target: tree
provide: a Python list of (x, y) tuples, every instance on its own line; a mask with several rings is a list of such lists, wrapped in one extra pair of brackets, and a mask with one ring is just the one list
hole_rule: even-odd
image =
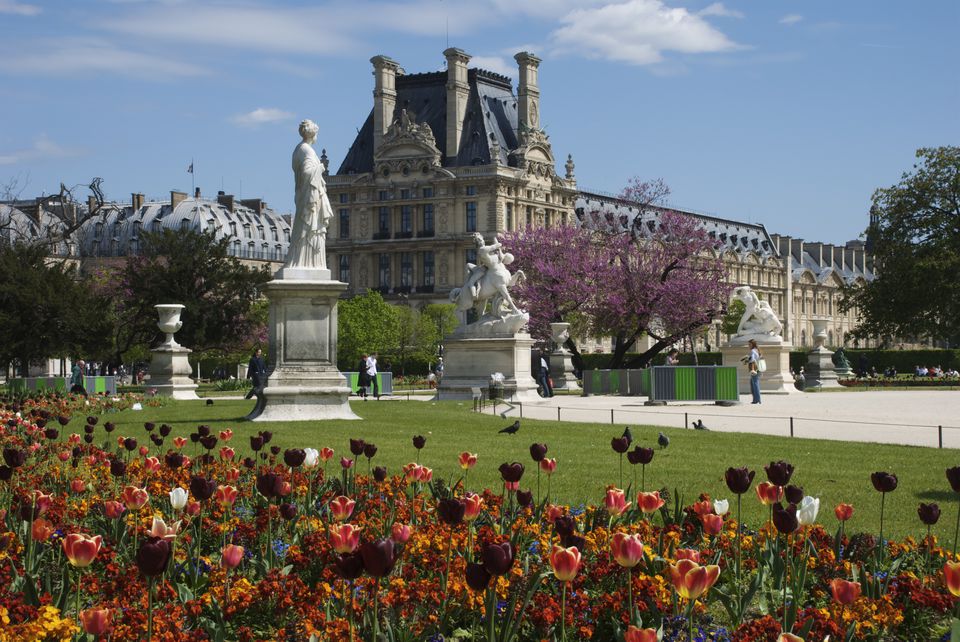
[(385, 302), (379, 292), (372, 290), (363, 295), (340, 301), (338, 305), (338, 356), (339, 368), (343, 371), (355, 371), (361, 355), (373, 352), (384, 353), (396, 347), (398, 343), (398, 329), (394, 307)]
[(925, 336), (947, 340), (953, 345), (960, 343), (960, 147), (919, 148), (912, 171), (903, 173), (899, 183), (888, 188), (876, 190), (872, 197), (871, 224), (867, 232), (874, 259), (876, 278), (872, 281), (848, 285), (845, 289), (841, 306), (843, 310), (858, 309), (860, 321), (853, 334), (857, 338), (892, 336), (898, 337)]
[(422, 315), (427, 321), (431, 327), (436, 328), (433, 347), (436, 355), (442, 355), (441, 349), (440, 349), (445, 338), (459, 326), (459, 319), (456, 313), (456, 306), (453, 304), (429, 304), (422, 310)]
[(741, 320), (746, 310), (746, 306), (744, 302), (738, 299), (735, 299), (728, 305), (726, 313), (723, 317), (721, 327), (721, 331), (727, 335), (736, 335)]

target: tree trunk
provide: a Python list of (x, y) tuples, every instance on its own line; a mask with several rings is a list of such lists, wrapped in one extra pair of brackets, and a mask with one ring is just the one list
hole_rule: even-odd
[(634, 334), (627, 340), (622, 334), (615, 336), (615, 341), (613, 353), (608, 365), (608, 369), (620, 369), (626, 367), (631, 367), (625, 360), (627, 351), (634, 342), (638, 335)]
[(666, 339), (659, 340), (645, 352), (629, 360), (624, 367), (631, 369), (635, 369), (647, 367), (654, 356), (661, 352), (673, 343), (675, 339), (666, 340)]
[(571, 337), (568, 337), (564, 344), (564, 346), (572, 353), (571, 361), (575, 371), (582, 374), (584, 364), (582, 356), (577, 346)]

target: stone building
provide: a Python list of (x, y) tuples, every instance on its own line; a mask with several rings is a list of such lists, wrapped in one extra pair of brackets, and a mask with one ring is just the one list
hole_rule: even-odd
[(554, 154), (548, 137), (540, 128), (539, 58), (525, 52), (517, 54), (519, 85), (515, 95), (509, 78), (482, 69), (468, 68), (469, 54), (454, 48), (446, 49), (447, 71), (407, 75), (395, 61), (383, 55), (372, 58), (375, 81), (372, 109), (337, 172), (326, 179), (335, 218), (327, 235), (328, 264), (336, 277), (349, 284), (348, 295), (377, 289), (389, 299), (401, 296), (416, 304), (447, 300), (448, 291), (463, 284), (466, 263), (476, 261), (472, 237), (476, 231), (490, 241), (495, 233), (528, 225), (557, 225), (571, 222), (577, 193), (572, 160), (568, 157), (565, 176), (556, 174)]

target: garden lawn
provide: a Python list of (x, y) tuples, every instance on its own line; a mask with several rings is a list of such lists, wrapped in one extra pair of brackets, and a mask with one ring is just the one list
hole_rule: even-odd
[[(104, 436), (101, 423), (112, 420), (118, 427), (110, 436), (132, 436), (151, 448), (143, 422), (169, 423), (174, 429), (163, 450), (170, 448), (173, 435), (187, 436), (200, 424), (209, 424), (215, 431), (232, 427), (238, 459), (251, 454), (248, 436), (264, 429), (275, 433), (271, 444), (283, 447), (332, 447), (337, 454), (328, 464), (329, 473), (339, 475), (339, 457), (350, 456), (348, 438), (361, 438), (379, 447), (371, 465), (386, 466), (390, 474), (398, 474), (402, 465), (418, 458), (410, 438), (419, 434), (428, 438), (419, 460), (443, 478), (462, 475), (456, 456), (464, 450), (480, 456), (467, 481), (467, 489), (501, 488), (498, 465), (517, 460), (527, 467), (520, 488), (536, 491), (537, 469), (527, 450), (533, 442), (546, 443), (558, 464), (551, 488), (554, 503), (602, 505), (605, 487), (619, 484), (619, 455), (611, 449), (610, 439), (622, 435), (623, 425), (524, 420), (516, 435), (497, 434), (513, 421), (472, 412), (470, 402), (379, 401), (352, 401), (352, 408), (364, 421), (338, 421), (273, 423), (244, 421), (242, 417), (253, 407), (253, 401), (219, 399), (211, 406), (202, 401), (170, 402), (162, 407), (103, 415), (96, 429), (97, 444)], [(837, 525), (832, 508), (841, 501), (856, 507), (846, 532), (878, 531), (880, 494), (873, 489), (869, 475), (876, 470), (896, 473), (900, 487), (886, 498), (885, 535), (893, 538), (926, 533), (917, 516), (918, 502), (938, 502), (944, 514), (932, 531), (944, 542), (952, 542), (960, 495), (952, 493), (943, 470), (960, 464), (960, 452), (953, 450), (713, 432), (631, 425), (634, 443), (655, 448), (654, 460), (646, 468), (646, 489), (677, 490), (688, 505), (701, 493), (731, 500), (731, 512), (735, 512), (735, 498), (724, 485), (724, 471), (731, 466), (746, 466), (758, 472), (751, 490), (743, 502), (745, 523), (754, 528), (768, 515), (753, 493), (757, 483), (766, 479), (763, 466), (773, 460), (785, 459), (797, 467), (792, 481), (822, 500), (819, 519), (831, 532)], [(632, 466), (623, 458), (624, 487), (630, 485), (635, 471), (638, 485), (641, 466)], [(84, 418), (78, 415), (64, 431), (82, 433)], [(657, 433), (661, 430), (671, 438), (667, 449), (657, 447)], [(199, 444), (188, 443), (184, 454), (195, 455)], [(357, 474), (367, 473), (367, 461), (357, 461)], [(547, 477), (541, 476), (541, 493), (547, 494)]]

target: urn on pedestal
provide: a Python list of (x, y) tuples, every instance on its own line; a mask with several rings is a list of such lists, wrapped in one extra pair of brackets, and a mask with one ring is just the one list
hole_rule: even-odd
[(166, 336), (166, 340), (151, 350), (153, 354), (149, 370), (150, 377), (149, 388), (156, 390), (157, 396), (166, 396), (178, 399), (198, 399), (196, 393), (197, 385), (190, 379), (191, 369), (188, 356), (192, 351), (176, 342), (173, 335), (182, 328), (181, 314), (185, 307), (181, 304), (159, 304), (154, 306), (159, 316), (158, 327)]

